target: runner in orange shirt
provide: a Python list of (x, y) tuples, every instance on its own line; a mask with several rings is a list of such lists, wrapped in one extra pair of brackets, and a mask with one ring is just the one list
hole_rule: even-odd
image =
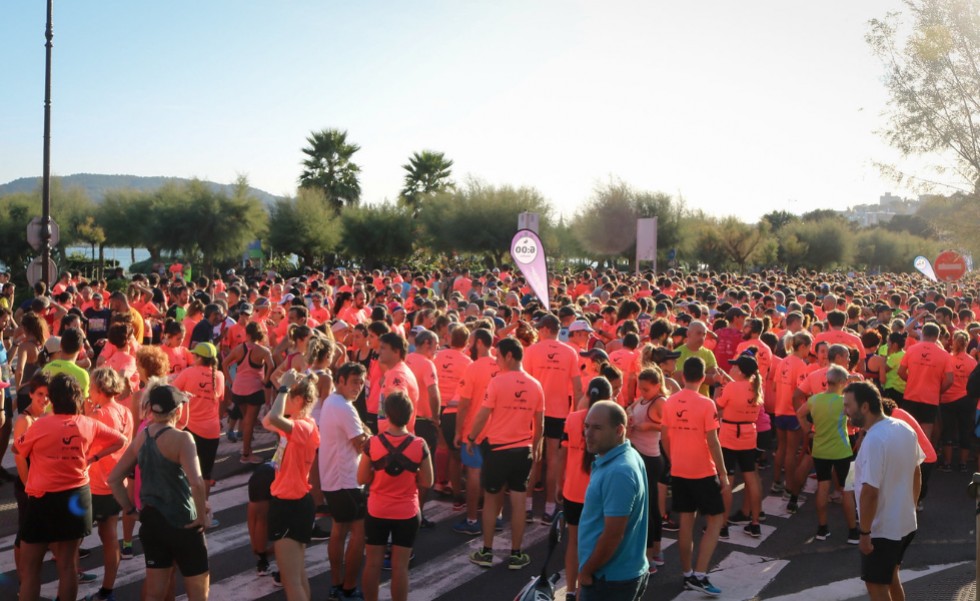
[[(726, 384), (717, 400), (718, 408), (722, 410), (719, 438), (729, 477), (734, 478), (736, 467), (741, 471), (750, 510), (749, 515), (740, 510), (728, 520), (734, 524), (746, 523), (745, 533), (755, 538), (761, 537), (760, 515), (761, 511), (761, 482), (756, 468), (757, 440), (756, 424), (763, 402), (762, 395), (763, 383), (758, 362), (753, 352), (747, 351), (728, 362), (733, 366), (731, 371), (734, 381)], [(728, 538), (727, 525), (722, 530), (721, 539)], [(726, 507), (726, 516), (730, 511), (730, 507)]]
[[(543, 522), (549, 525), (553, 520), (556, 509), (555, 494), (560, 473), (558, 462), (560, 441), (563, 435), (565, 421), (574, 400), (582, 397), (582, 380), (579, 372), (577, 354), (572, 347), (558, 340), (560, 326), (558, 318), (547, 313), (536, 324), (540, 341), (525, 349), (523, 363), (526, 372), (541, 384), (545, 395), (545, 421), (544, 430), (547, 473), (545, 492), (546, 501)], [(530, 479), (536, 483), (540, 475), (540, 463), (535, 463)], [(529, 498), (526, 511), (531, 512), (533, 499)]]
[(508, 565), (511, 570), (521, 569), (530, 563), (530, 558), (522, 549), (525, 522), (519, 519), (521, 508), (525, 507), (528, 483), (532, 462), (540, 458), (544, 425), (545, 398), (541, 385), (524, 371), (522, 364), (524, 350), (520, 342), (513, 338), (505, 338), (497, 344), (497, 362), (500, 372), (489, 382), (485, 398), (467, 437), (468, 450), (481, 441), (487, 450), (480, 482), (485, 492), (483, 518), (483, 547), (470, 555), (470, 561), (482, 567), (491, 567), (493, 559), (493, 543), (496, 517), (502, 505), (505, 487), (510, 491), (512, 542)]
[(436, 366), (438, 383), (442, 409), (440, 418), (441, 442), (448, 452), (448, 474), (444, 474), (437, 468), (437, 476), (436, 490), (442, 492), (447, 490), (446, 483), (451, 483), (451, 491), (456, 497), (456, 506), (461, 510), (465, 504), (461, 497), (462, 485), (461, 463), (458, 445), (455, 444), (458, 404), (457, 390), (466, 368), (473, 360), (464, 353), (471, 332), (465, 325), (458, 323), (449, 325), (449, 347), (437, 352), (434, 361)]
[[(415, 424), (416, 434), (422, 438), (430, 450), (436, 449), (439, 440), (441, 400), (437, 370), (433, 360), (439, 339), (433, 331), (423, 329), (415, 334), (415, 352), (407, 355), (405, 362), (417, 380), (419, 402), (416, 408), (417, 419)], [(424, 510), (428, 489), (419, 490), (419, 502), (422, 514), (420, 526), (424, 528), (433, 528), (436, 524), (424, 518)]]
[(938, 344), (940, 329), (935, 323), (926, 323), (921, 330), (922, 342), (915, 344), (907, 350), (898, 369), (898, 376), (907, 381), (903, 402), (899, 405), (917, 420), (927, 435), (931, 437), (934, 424), (936, 420), (941, 394), (953, 385), (954, 377), (953, 361), (949, 353)]
[[(796, 416), (797, 408), (794, 404), (794, 394), (808, 371), (805, 358), (809, 357), (812, 341), (811, 336), (804, 331), (793, 335), (791, 341), (792, 353), (782, 360), (778, 367), (776, 379), (775, 419), (773, 423), (777, 433), (777, 448), (774, 460), (774, 481), (770, 491), (777, 494), (782, 493), (784, 489), (797, 490), (795, 475), (797, 464), (797, 450), (802, 442), (803, 432)], [(785, 484), (777, 480), (783, 472), (787, 478)]]
[[(108, 475), (126, 449), (121, 447), (117, 452), (104, 455), (102, 459), (89, 466), (90, 485), (92, 493), (92, 506), (93, 520), (97, 525), (99, 537), (102, 544), (104, 572), (102, 585), (98, 593), (88, 598), (95, 600), (113, 599), (112, 593), (121, 558), (117, 533), (117, 526), (121, 508), (113, 497), (108, 482)], [(132, 413), (128, 407), (116, 402), (116, 397), (126, 391), (126, 383), (116, 371), (108, 367), (101, 367), (92, 372), (90, 386), (90, 402), (86, 403), (87, 414), (94, 419), (123, 434), (128, 445), (132, 440), (134, 425)]]
[(942, 449), (943, 461), (940, 466), (940, 471), (948, 472), (952, 470), (952, 459), (954, 443), (959, 447), (959, 470), (965, 473), (974, 435), (976, 400), (967, 394), (967, 381), (979, 362), (966, 351), (970, 336), (964, 329), (953, 333), (951, 341), (951, 356), (953, 364), (953, 385), (943, 392), (940, 399), (940, 407), (943, 445)]
[(472, 332), (472, 350), (476, 358), (466, 369), (459, 385), (457, 396), (459, 400), (454, 445), (460, 448), (462, 464), (467, 468), (466, 505), (467, 516), (453, 527), (454, 531), (475, 536), (482, 532), (477, 519), (478, 508), (481, 490), (476, 484), (480, 482), (483, 459), (481, 449), (468, 441), (472, 426), (490, 382), (500, 369), (495, 359), (489, 355), (493, 342), (493, 334), (488, 330), (479, 327)]
[[(203, 342), (197, 344), (191, 352), (195, 357), (195, 364), (179, 373), (171, 384), (188, 395), (190, 401), (184, 405), (188, 413), (186, 429), (194, 438), (202, 476), (205, 481), (207, 498), (213, 485), (212, 473), (217, 453), (221, 431), (219, 408), (225, 397), (225, 376), (218, 368), (218, 351), (212, 343)], [(216, 527), (216, 520), (211, 519), (212, 527)]]
[(814, 339), (814, 345), (824, 342), (831, 344), (841, 344), (859, 350), (863, 350), (863, 345), (859, 336), (844, 330), (847, 320), (847, 315), (844, 311), (833, 310), (828, 313), (826, 318), (828, 326), (827, 330), (817, 335)]
[[(387, 426), (383, 424), (384, 419), (383, 410), (383, 400), (385, 396), (397, 390), (404, 392), (412, 402), (413, 408), (418, 405), (420, 393), (418, 383), (412, 371), (405, 362), (408, 346), (407, 341), (397, 333), (389, 332), (379, 338), (378, 362), (384, 370), (381, 382), (380, 406), (381, 411), (378, 416), (378, 432), (384, 431)], [(415, 430), (416, 415), (414, 410), (407, 425), (409, 432), (414, 434)]]

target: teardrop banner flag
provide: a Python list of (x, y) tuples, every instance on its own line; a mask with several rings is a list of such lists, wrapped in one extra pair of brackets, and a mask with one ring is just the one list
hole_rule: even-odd
[(914, 260), (914, 267), (930, 280), (934, 282), (938, 280), (930, 262), (926, 257), (919, 255)]
[(517, 232), (512, 240), (511, 247), (511, 255), (516, 265), (524, 276), (532, 290), (541, 302), (546, 310), (550, 310), (547, 270), (544, 250), (538, 235), (530, 229), (522, 229)]

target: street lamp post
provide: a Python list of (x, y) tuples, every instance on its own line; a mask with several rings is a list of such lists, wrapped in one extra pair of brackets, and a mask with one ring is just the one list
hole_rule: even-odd
[(53, 31), (52, 22), (53, 0), (47, 0), (47, 18), (45, 35), (46, 39), (45, 93), (44, 102), (43, 162), (42, 183), (42, 225), (41, 229), (42, 271), (42, 278), (46, 285), (51, 283), (53, 274), (50, 273), (50, 256), (51, 252), (50, 243), (51, 236), (50, 193), (51, 93), (51, 64)]

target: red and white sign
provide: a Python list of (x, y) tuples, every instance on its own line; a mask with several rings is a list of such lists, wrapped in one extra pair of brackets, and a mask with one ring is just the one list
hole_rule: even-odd
[(963, 256), (954, 251), (942, 251), (936, 258), (934, 262), (934, 270), (937, 277), (940, 281), (952, 282), (958, 280), (964, 276), (967, 270), (967, 265)]

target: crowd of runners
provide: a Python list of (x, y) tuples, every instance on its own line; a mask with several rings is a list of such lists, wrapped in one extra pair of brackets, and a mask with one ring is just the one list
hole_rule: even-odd
[[(16, 559), (21, 601), (39, 599), (41, 562), (50, 551), (57, 560), (61, 601), (78, 596), (80, 540), (95, 528), (101, 538), (105, 569), (100, 590), (87, 598), (112, 600), (115, 575), (139, 536), (146, 565), (143, 599), (172, 599), (178, 570), (189, 600), (209, 596), (207, 532), (217, 527), (208, 503), (219, 439), (241, 444), (240, 463), (250, 466), (248, 529), (258, 577), (273, 577), (291, 601), (312, 598), (304, 557), (309, 542), (329, 538), (330, 599), (377, 599), (382, 570), (390, 570), (392, 599), (407, 599), (412, 550), (418, 531), (435, 526), (426, 517), (426, 502), (446, 496), (463, 515), (452, 529), (484, 541), (469, 559), (478, 566), (521, 570), (532, 562), (522, 544), (526, 523), (566, 520), (569, 532), (565, 564), (568, 599), (590, 599), (597, 581), (637, 581), (628, 598), (637, 598), (657, 570), (683, 576), (685, 587), (717, 597), (722, 592), (707, 576), (718, 539), (761, 536), (764, 472), (793, 514), (808, 478), (816, 478), (817, 540), (830, 538), (827, 512), (839, 502), (847, 525), (846, 541), (863, 552), (862, 574), (873, 598), (898, 598), (893, 577), (924, 506), (931, 470), (969, 470), (980, 384), (977, 367), (980, 297), (970, 286), (938, 285), (910, 275), (651, 273), (637, 275), (596, 269), (552, 274), (550, 311), (540, 305), (520, 273), (504, 270), (447, 272), (314, 270), (289, 279), (250, 268), (187, 281), (179, 270), (107, 283), (65, 273), (49, 291), (42, 283), (17, 307), (12, 283), (0, 281), (0, 360), (6, 392), (0, 432), (0, 458), (12, 437), (18, 473), (0, 475), (15, 481), (19, 519)], [(619, 432), (642, 461), (642, 512), (594, 502), (590, 479), (616, 443), (602, 447), (603, 431)], [(876, 423), (897, 420), (916, 433), (907, 478), (880, 473), (883, 431)], [(603, 517), (632, 516), (623, 523), (646, 551), (629, 560), (600, 538)], [(662, 532), (678, 532), (680, 566), (664, 566)], [(279, 442), (270, 458), (252, 448), (257, 427), (277, 433)], [(508, 528), (512, 549), (496, 555), (493, 537)], [(745, 483), (739, 506), (732, 501), (736, 473)], [(544, 494), (543, 513), (534, 512), (533, 492)], [(329, 514), (331, 531), (322, 533), (314, 522)], [(862, 454), (866, 431), (878, 437)]]

